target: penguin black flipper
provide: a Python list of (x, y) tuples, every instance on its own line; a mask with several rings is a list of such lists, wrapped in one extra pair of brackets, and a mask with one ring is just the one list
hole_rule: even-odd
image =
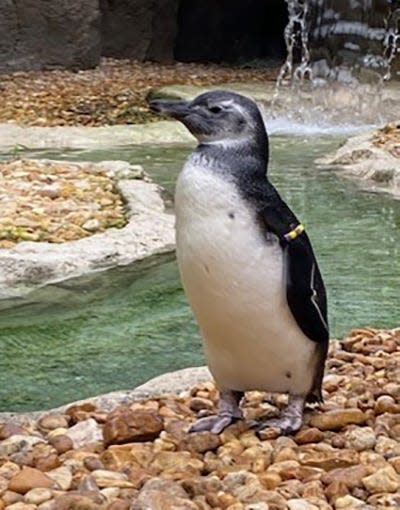
[(308, 402), (322, 402), (321, 388), (329, 341), (329, 331), (327, 313), (327, 300), (325, 286), (307, 233), (303, 231), (292, 240), (286, 235), (298, 226), (299, 222), (288, 206), (280, 199), (279, 195), (274, 193), (274, 200), (261, 210), (261, 220), (267, 231), (273, 232), (279, 239), (284, 255), (284, 260), (287, 301), (292, 314), (303, 333), (311, 340), (317, 343), (317, 368), (312, 388), (307, 398)]

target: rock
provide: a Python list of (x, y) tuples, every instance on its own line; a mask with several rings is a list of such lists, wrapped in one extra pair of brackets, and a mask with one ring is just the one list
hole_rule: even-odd
[(45, 488), (50, 489), (54, 487), (54, 481), (45, 474), (37, 469), (28, 467), (24, 467), (22, 470), (11, 478), (9, 484), (9, 490), (22, 494), (25, 494), (32, 489), (39, 488)]
[(97, 219), (91, 219), (87, 221), (82, 225), (82, 228), (89, 231), (90, 232), (95, 232), (99, 230), (101, 226), (101, 224), (99, 220)]
[(214, 409), (214, 403), (210, 400), (205, 398), (199, 397), (193, 397), (191, 400), (189, 405), (190, 409), (196, 412), (203, 410), (210, 410), (210, 411)]
[(44, 442), (44, 440), (38, 436), (20, 435), (13, 435), (8, 438), (0, 442), (0, 456), (6, 457), (18, 452), (26, 452), (32, 450), (34, 445), (40, 442)]
[(90, 471), (105, 469), (105, 467), (103, 463), (100, 459), (100, 458), (93, 456), (89, 456), (84, 459), (84, 466)]
[(130, 510), (198, 510), (197, 505), (188, 499), (188, 495), (180, 485), (172, 481), (153, 478), (146, 483), (140, 492), (138, 498), (132, 505)]
[(385, 468), (383, 468), (368, 476), (363, 478), (362, 481), (365, 487), (369, 492), (373, 494), (378, 493), (385, 492), (389, 493), (397, 491), (400, 487), (400, 476), (396, 472), (392, 466), (389, 465)]
[(305, 429), (302, 429), (298, 432), (296, 434), (294, 438), (297, 444), (301, 445), (311, 443), (317, 443), (323, 441), (325, 437), (325, 435), (322, 431), (317, 428), (309, 428)]
[(346, 496), (338, 498), (335, 503), (335, 510), (354, 510), (358, 509), (363, 510), (371, 510), (368, 505), (366, 505), (364, 501), (349, 495), (346, 495)]
[[(147, 60), (169, 62), (174, 60), (173, 50), (178, 28), (177, 22), (178, 4), (177, 0), (168, 0), (152, 4), (141, 0), (132, 0), (128, 2), (118, 2), (109, 6), (106, 2), (102, 4), (102, 34), (103, 54), (107, 56), (140, 60)], [(136, 27), (132, 34), (132, 26)]]
[(400, 407), (395, 401), (393, 397), (388, 395), (382, 395), (376, 400), (375, 409), (374, 408), (376, 416), (377, 415), (385, 413), (399, 413), (400, 411)]
[(125, 500), (117, 499), (119, 500), (114, 500), (107, 508), (107, 510), (129, 510), (130, 508), (130, 503), (127, 501), (123, 501)]
[(68, 467), (62, 466), (58, 468), (48, 472), (46, 474), (49, 478), (55, 482), (60, 489), (66, 491), (70, 489), (72, 484), (72, 479), (73, 479), (71, 471)]
[(346, 432), (345, 436), (346, 442), (346, 446), (349, 448), (353, 448), (358, 451), (368, 450), (372, 450), (375, 446), (376, 442), (376, 435), (374, 431), (371, 427), (359, 427), (353, 429)]
[(17, 502), (7, 507), (8, 510), (36, 510), (37, 508), (37, 506), (33, 504), (29, 504), (22, 502)]
[(345, 468), (338, 469), (334, 469), (326, 473), (322, 477), (322, 481), (327, 485), (335, 482), (338, 483), (343, 483), (347, 488), (352, 489), (363, 486), (362, 479), (369, 475), (371, 473), (370, 469), (366, 465), (358, 465)]
[(29, 435), (27, 431), (22, 427), (16, 424), (12, 423), (8, 423), (2, 424), (0, 427), (0, 440), (3, 440), (15, 435), (21, 436), (24, 435)]
[(151, 441), (158, 437), (163, 429), (163, 421), (157, 412), (153, 410), (145, 410), (147, 409), (133, 411), (128, 406), (122, 406), (111, 413), (108, 417), (103, 429), (104, 441), (106, 445), (115, 444), (119, 444), (138, 441)]
[(90, 419), (83, 421), (79, 422), (75, 425), (70, 428), (66, 431), (65, 435), (71, 439), (75, 449), (77, 449), (88, 444), (97, 442), (103, 439), (102, 429), (94, 419), (90, 418)]
[(200, 460), (196, 458), (193, 458), (189, 452), (174, 452), (162, 451), (157, 454), (151, 465), (152, 470), (158, 473), (167, 472), (177, 472), (198, 474), (202, 470), (204, 463)]
[(221, 444), (221, 440), (219, 436), (215, 434), (208, 432), (200, 432), (198, 433), (194, 433), (188, 434), (184, 441), (179, 444), (179, 449), (187, 449), (190, 451), (201, 453), (204, 453), (208, 451), (215, 451)]
[(8, 480), (6, 478), (0, 477), (0, 497), (7, 491), (8, 485)]
[(3, 493), (1, 498), (0, 501), (4, 502), (6, 506), (9, 506), (17, 502), (23, 501), (24, 497), (24, 496), (16, 492), (7, 490)]
[(323, 431), (328, 430), (339, 430), (345, 426), (351, 424), (361, 425), (365, 423), (367, 418), (365, 414), (359, 408), (348, 408), (344, 409), (339, 409), (316, 414), (311, 417), (310, 424), (315, 427)]
[(77, 494), (67, 494), (59, 496), (55, 500), (55, 510), (102, 510), (101, 506), (88, 497), (83, 495)]
[[(60, 216), (60, 212), (56, 206), (57, 198), (52, 205), (54, 212), (48, 204), (47, 218), (55, 215), (57, 211), (59, 217), (56, 230), (48, 229), (54, 227), (53, 223), (45, 227), (41, 227), (32, 233), (23, 231), (33, 243), (22, 242), (22, 234), (15, 233), (21, 242), (12, 247), (0, 250), (0, 281), (3, 282), (0, 291), (0, 298), (15, 298), (55, 280), (62, 280), (87, 274), (143, 259), (152, 254), (170, 252), (174, 245), (173, 216), (165, 211), (165, 206), (160, 187), (148, 181), (135, 179), (119, 181), (120, 194), (115, 193), (119, 205), (109, 209), (105, 208), (95, 212), (105, 231), (93, 234), (79, 226), (92, 217), (81, 217), (87, 213), (87, 202), (80, 203), (79, 212), (75, 210), (78, 206)], [(96, 164), (74, 163), (75, 171), (98, 177)], [(129, 215), (125, 214), (120, 192), (126, 202)], [(44, 235), (49, 242), (41, 241)], [(34, 163), (44, 166), (43, 161)], [(61, 166), (55, 162), (50, 163), (54, 166)], [(31, 203), (35, 197), (29, 197)], [(92, 197), (91, 202), (98, 202)], [(107, 196), (111, 193), (104, 191)]]
[[(2, 4), (0, 10), (0, 31), (3, 35), (4, 41), (0, 53), (0, 71), (4, 72), (61, 67), (75, 69), (93, 67), (99, 63), (101, 51), (100, 30), (100, 10), (97, 2), (93, 0), (79, 0), (72, 5), (67, 5), (61, 1), (53, 1), (50, 9), (45, 5), (32, 0), (25, 0), (17, 9), (7, 2)], [(52, 26), (52, 33), (51, 44), (48, 44), (47, 31)]]
[(291, 499), (287, 501), (287, 505), (289, 510), (319, 510), (318, 507), (308, 502), (307, 500), (298, 498), (300, 499)]
[(91, 475), (99, 488), (117, 487), (118, 488), (133, 488), (134, 486), (130, 481), (129, 483), (128, 478), (125, 474), (107, 470), (102, 469), (100, 470), (96, 470), (91, 473)]
[(5, 461), (0, 468), (0, 476), (9, 480), (11, 478), (21, 470), (20, 466), (14, 463), (15, 462)]
[(67, 428), (68, 426), (68, 421), (65, 417), (65, 416), (58, 414), (50, 414), (44, 416), (39, 420), (38, 425), (43, 429), (50, 430), (54, 430), (58, 428)]
[(53, 491), (49, 489), (43, 488), (35, 488), (33, 489), (32, 489), (26, 493), (24, 499), (26, 503), (34, 504), (35, 505), (39, 505), (44, 502), (49, 500), (52, 499), (53, 495)]
[(353, 450), (326, 450), (328, 451), (312, 452), (300, 454), (300, 461), (302, 465), (314, 467), (328, 471), (338, 468), (345, 468), (359, 463), (359, 454)]
[(329, 484), (326, 488), (325, 492), (325, 496), (331, 503), (335, 503), (336, 500), (349, 494), (349, 490), (345, 484), (343, 482), (339, 481), (333, 481), (333, 482)]
[(61, 454), (73, 449), (73, 443), (72, 439), (68, 436), (64, 434), (60, 434), (53, 437), (49, 438), (49, 444), (51, 444), (57, 452), (59, 454)]

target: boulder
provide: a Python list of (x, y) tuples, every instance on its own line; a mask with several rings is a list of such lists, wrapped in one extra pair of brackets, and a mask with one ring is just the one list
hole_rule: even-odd
[(1, 35), (0, 50), (0, 71), (5, 72), (59, 67), (77, 69), (94, 67), (98, 64), (101, 52), (100, 29), (100, 11), (98, 5), (98, 0), (76, 0), (72, 2), (66, 2), (62, 0), (54, 0), (50, 2), (43, 0), (20, 0), (16, 2), (9, 1), (1, 2), (0, 9), (0, 31)]

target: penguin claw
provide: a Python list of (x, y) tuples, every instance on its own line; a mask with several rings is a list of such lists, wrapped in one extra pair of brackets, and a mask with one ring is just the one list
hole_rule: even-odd
[(301, 417), (290, 415), (284, 415), (279, 418), (273, 418), (261, 423), (257, 424), (256, 429), (256, 434), (262, 430), (270, 427), (274, 428), (278, 428), (283, 435), (288, 435), (293, 434), (299, 430), (302, 425), (302, 421)]
[(239, 419), (233, 416), (228, 416), (214, 415), (212, 416), (204, 417), (195, 422), (188, 430), (189, 433), (206, 431), (210, 432), (214, 434), (219, 434), (229, 426), (234, 423)]

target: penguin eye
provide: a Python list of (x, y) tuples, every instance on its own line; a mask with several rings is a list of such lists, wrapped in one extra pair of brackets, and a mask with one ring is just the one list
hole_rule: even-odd
[(222, 110), (223, 109), (219, 106), (213, 106), (209, 108), (209, 111), (215, 114), (220, 113)]

